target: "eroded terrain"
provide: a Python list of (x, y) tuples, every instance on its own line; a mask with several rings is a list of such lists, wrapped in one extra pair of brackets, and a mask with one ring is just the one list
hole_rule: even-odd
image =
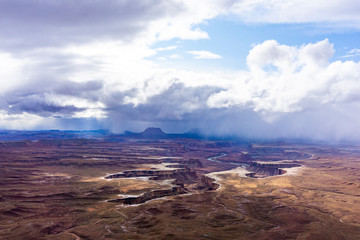
[(360, 239), (360, 147), (300, 145), (280, 143), (274, 144), (256, 144), (186, 139), (137, 139), (130, 138), (119, 141), (74, 139), (6, 142), (0, 142), (0, 239), (7, 239)]

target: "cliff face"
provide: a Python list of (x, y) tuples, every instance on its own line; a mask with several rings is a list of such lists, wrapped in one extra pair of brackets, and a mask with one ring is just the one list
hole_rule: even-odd
[(121, 203), (129, 205), (136, 204), (140, 204), (146, 202), (150, 200), (167, 196), (179, 195), (180, 194), (186, 193), (186, 190), (181, 186), (178, 186), (174, 187), (170, 188), (172, 189), (160, 190), (156, 190), (148, 192), (145, 193), (140, 196), (136, 197), (123, 198), (119, 199), (108, 200), (108, 202), (114, 202)]
[(250, 174), (247, 176), (251, 177), (255, 177), (256, 174), (258, 174), (266, 176), (270, 176), (281, 175), (287, 172), (281, 168), (289, 168), (302, 166), (300, 164), (286, 163), (265, 163), (251, 162), (249, 168), (248, 166), (247, 170), (250, 171), (254, 172), (254, 174)]
[(184, 165), (175, 165), (172, 167), (185, 167), (183, 168), (179, 168), (171, 170), (139, 170), (125, 171), (121, 173), (112, 174), (105, 177), (105, 179), (123, 178), (138, 177), (150, 177), (151, 180), (156, 180), (175, 179), (180, 183), (192, 183), (197, 181), (198, 179), (196, 172), (192, 171), (191, 170), (191, 169)]
[(109, 175), (105, 177), (106, 179), (119, 178), (139, 177), (154, 176), (169, 176), (169, 177), (177, 173), (186, 173), (190, 172), (190, 169), (188, 168), (178, 168), (180, 169), (168, 170), (139, 170), (125, 171), (121, 173), (113, 174)]
[(202, 190), (214, 190), (218, 189), (220, 185), (216, 183), (214, 179), (206, 176), (204, 174), (201, 179), (197, 189)]
[[(183, 194), (188, 192), (188, 190), (184, 188), (183, 179), (182, 178), (178, 176), (173, 184), (175, 184), (178, 186), (175, 186), (170, 189), (160, 190), (156, 190), (148, 192), (145, 193), (137, 197), (133, 197), (123, 198), (108, 200), (108, 202), (115, 202), (130, 205), (135, 204), (139, 204), (144, 203), (150, 200), (167, 196), (171, 196), (176, 195)], [(202, 177), (197, 185), (197, 189), (200, 190), (205, 190), (205, 191), (218, 189), (220, 185), (216, 183), (214, 179), (211, 178), (204, 175)], [(182, 174), (180, 175), (183, 177), (189, 177), (189, 176)], [(190, 172), (190, 174), (192, 173), (197, 174), (194, 172)], [(162, 176), (158, 176), (156, 177), (160, 177)], [(192, 177), (196, 177), (198, 176), (194, 176)]]

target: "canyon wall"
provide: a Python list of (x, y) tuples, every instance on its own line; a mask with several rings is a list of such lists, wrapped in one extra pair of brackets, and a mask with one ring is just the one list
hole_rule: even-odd
[(160, 190), (156, 190), (148, 192), (145, 193), (137, 197), (133, 197), (125, 198), (118, 199), (108, 200), (108, 202), (114, 202), (121, 203), (129, 205), (135, 204), (139, 204), (144, 203), (150, 200), (167, 196), (179, 195), (180, 194), (186, 193), (186, 190), (181, 186), (175, 186), (170, 189)]
[(300, 164), (290, 163), (267, 163), (251, 162), (249, 166), (246, 169), (255, 173), (255, 174), (248, 174), (249, 177), (255, 177), (255, 175), (258, 174), (266, 176), (270, 176), (281, 175), (287, 172), (281, 168), (289, 168), (302, 166)]

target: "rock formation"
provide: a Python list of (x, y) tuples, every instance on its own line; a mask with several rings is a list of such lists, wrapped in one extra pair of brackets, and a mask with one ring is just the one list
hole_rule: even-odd
[(199, 190), (214, 190), (218, 189), (220, 185), (216, 183), (214, 179), (203, 175), (197, 188)]
[(251, 177), (255, 177), (257, 173), (258, 174), (265, 176), (270, 176), (281, 175), (287, 172), (281, 168), (287, 168), (298, 167), (302, 166), (300, 164), (292, 163), (267, 163), (251, 162), (249, 167), (245, 168), (249, 171), (251, 171), (255, 173), (256, 174), (248, 174), (247, 176)]
[(156, 190), (148, 192), (145, 193), (137, 197), (132, 197), (109, 200), (107, 201), (110, 202), (114, 202), (126, 204), (130, 205), (135, 204), (139, 204), (144, 203), (150, 200), (167, 196), (179, 195), (180, 194), (186, 193), (186, 190), (181, 186), (175, 186), (170, 189), (160, 190)]

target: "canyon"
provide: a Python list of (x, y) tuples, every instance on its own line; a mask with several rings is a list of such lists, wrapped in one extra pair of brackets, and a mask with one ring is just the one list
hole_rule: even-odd
[(203, 239), (360, 239), (360, 194), (360, 147), (352, 145), (317, 145), (313, 143), (301, 144), (285, 142), (256, 142), (200, 139), (159, 133), (158, 129), (153, 129), (139, 135), (129, 133), (122, 135), (110, 135), (106, 133), (82, 133), (55, 133), (57, 139), (51, 139), (51, 132), (41, 133), (37, 138), (35, 133), (16, 133), (15, 137), (8, 134), (0, 143), (0, 239)]

